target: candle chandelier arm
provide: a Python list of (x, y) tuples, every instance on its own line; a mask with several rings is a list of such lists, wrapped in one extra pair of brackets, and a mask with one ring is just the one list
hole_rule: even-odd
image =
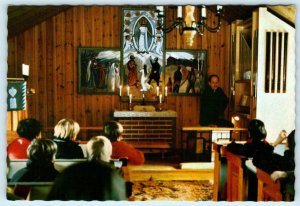
[[(204, 27), (209, 31), (215, 33), (215, 32), (219, 32), (219, 31), (221, 27), (221, 15), (217, 15), (218, 17), (218, 23), (215, 27), (211, 27), (206, 24), (205, 20), (200, 20), (199, 25), (198, 23), (198, 27)], [(203, 30), (204, 32), (204, 29)]]
[[(193, 24), (188, 26), (187, 26), (184, 18), (182, 18), (182, 14), (181, 12), (181, 16), (179, 11), (178, 15), (179, 15), (172, 24), (168, 27), (163, 27), (163, 21), (164, 15), (162, 15), (162, 11), (158, 10), (154, 11), (157, 13), (158, 20), (158, 24), (157, 29), (159, 29), (167, 33), (171, 32), (171, 31), (176, 28), (180, 31), (179, 32), (181, 36), (185, 31), (193, 31), (193, 30), (198, 32), (198, 34), (203, 35), (205, 30), (205, 29), (213, 33), (219, 32), (221, 27), (222, 21), (221, 23), (221, 18), (223, 15), (223, 7), (219, 5), (217, 7), (216, 15), (218, 18), (218, 22), (216, 26), (212, 27), (206, 24), (207, 17), (206, 14), (206, 7), (204, 6), (201, 7), (201, 15), (200, 19), (198, 23), (193, 22)], [(183, 6), (177, 6), (179, 7), (177, 8), (181, 7)], [(182, 7), (180, 10), (182, 12)]]

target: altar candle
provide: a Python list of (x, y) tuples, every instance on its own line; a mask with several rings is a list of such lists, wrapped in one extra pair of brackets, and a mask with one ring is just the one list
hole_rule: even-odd
[(217, 11), (224, 9), (223, 8), (223, 6), (219, 5), (217, 5)]
[(156, 90), (157, 96), (159, 96), (159, 87), (157, 85)]
[(182, 6), (178, 6), (177, 11), (177, 18), (182, 18)]
[(201, 10), (201, 16), (204, 18), (206, 18), (206, 7), (204, 5)]
[(160, 94), (159, 97), (159, 103), (162, 103), (162, 94)]
[(157, 7), (155, 8), (161, 12), (163, 12), (163, 6), (155, 6)]
[(165, 96), (167, 96), (168, 89), (166, 85), (165, 88)]
[(129, 102), (131, 105), (132, 101), (132, 94), (129, 94)]
[(119, 89), (119, 94), (121, 98), (122, 95), (122, 86), (120, 84)]
[(130, 92), (130, 88), (131, 87), (127, 86), (127, 96), (129, 96)]

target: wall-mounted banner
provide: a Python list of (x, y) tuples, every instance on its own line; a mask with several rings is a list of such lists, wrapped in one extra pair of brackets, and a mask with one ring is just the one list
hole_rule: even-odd
[(8, 82), (7, 91), (7, 109), (8, 111), (21, 110), (25, 110), (26, 108), (26, 82), (24, 81), (17, 81), (13, 82)]

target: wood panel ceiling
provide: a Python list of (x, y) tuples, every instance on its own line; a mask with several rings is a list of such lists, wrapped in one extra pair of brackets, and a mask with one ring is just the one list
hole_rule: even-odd
[[(8, 6), (7, 15), (8, 13), (8, 21), (7, 25), (8, 31), (8, 38), (12, 37), (47, 19), (73, 6), (70, 5), (52, 6), (29, 6), (20, 5), (16, 6)], [(224, 17), (223, 17), (226, 21), (230, 23), (235, 20), (239, 19), (244, 20), (251, 18), (252, 11), (259, 7), (256, 5), (250, 5), (252, 6), (244, 5), (224, 5)], [(277, 14), (280, 10), (283, 16), (288, 14), (289, 16), (284, 18), (291, 19), (290, 21), (294, 22), (295, 14), (295, 8), (292, 6), (284, 6), (281, 8), (277, 6), (274, 10)], [(206, 7), (214, 12), (216, 7), (212, 5)]]
[(8, 38), (9, 38), (22, 32), (37, 24), (38, 24), (51, 17), (71, 7), (66, 5), (60, 6), (25, 6), (21, 5), (23, 6), (8, 6), (7, 12), (8, 18), (7, 29), (8, 27)]

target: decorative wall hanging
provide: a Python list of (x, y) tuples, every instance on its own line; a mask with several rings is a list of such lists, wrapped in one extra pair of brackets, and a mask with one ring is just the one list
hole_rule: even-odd
[(78, 89), (79, 93), (93, 94), (96, 93), (114, 93), (119, 91), (120, 81), (120, 53), (121, 53), (119, 49), (105, 48), (100, 48), (78, 47)]
[(197, 51), (195, 50), (170, 50), (166, 51), (165, 74), (165, 79), (164, 79), (168, 94), (173, 94), (179, 95), (177, 94), (192, 95), (198, 95), (202, 92), (204, 88), (206, 83), (207, 69), (207, 50), (201, 50)]
[(149, 9), (123, 8), (122, 12), (122, 30), (123, 34), (122, 39), (122, 43), (123, 47), (122, 52), (122, 69), (121, 73), (123, 82), (120, 88), (120, 95), (122, 100), (128, 100), (130, 95), (133, 101), (141, 101), (139, 100), (153, 101), (157, 100), (158, 96), (164, 93), (164, 87), (163, 83), (164, 77), (163, 61), (164, 41), (164, 35), (161, 29), (157, 29), (157, 13), (155, 13), (155, 7), (151, 10)]
[(8, 81), (7, 90), (7, 111), (21, 110), (25, 110), (26, 108), (26, 81)]

